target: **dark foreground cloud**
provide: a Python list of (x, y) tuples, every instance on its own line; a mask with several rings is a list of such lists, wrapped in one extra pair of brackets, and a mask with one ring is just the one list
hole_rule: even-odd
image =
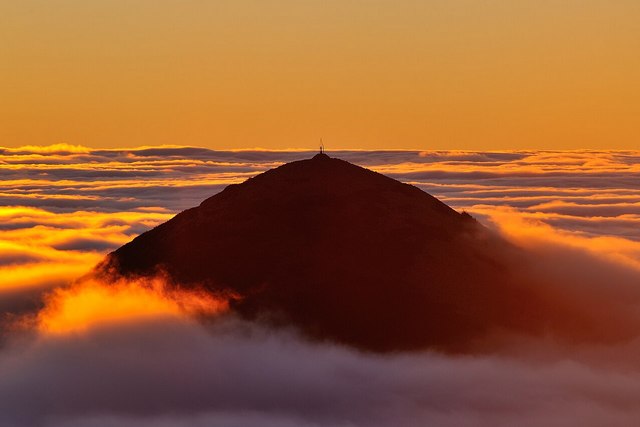
[(640, 414), (640, 373), (614, 369), (595, 364), (557, 359), (543, 364), (505, 356), (448, 357), (431, 353), (380, 356), (360, 353), (328, 344), (314, 344), (301, 340), (293, 333), (269, 331), (228, 319), (209, 327), (178, 319), (157, 319), (152, 321), (93, 329), (88, 334), (61, 336), (36, 336), (12, 342), (0, 352), (0, 424), (7, 427), (134, 426), (422, 426), (606, 426), (634, 425)]

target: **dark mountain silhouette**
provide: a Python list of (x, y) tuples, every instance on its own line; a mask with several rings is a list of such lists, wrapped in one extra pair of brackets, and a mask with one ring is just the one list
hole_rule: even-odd
[[(496, 330), (533, 334), (543, 333), (567, 312), (567, 307), (545, 296), (534, 287), (515, 277), (513, 266), (519, 262), (520, 252), (482, 226), (467, 214), (457, 212), (418, 188), (323, 154), (318, 154), (312, 159), (289, 163), (254, 177), (239, 185), (231, 185), (199, 206), (185, 211), (113, 252), (98, 269), (103, 274), (130, 276), (152, 275), (161, 269), (182, 287), (203, 287), (213, 292), (230, 291), (242, 296), (231, 305), (242, 317), (296, 326), (311, 337), (335, 340), (365, 349), (387, 351), (429, 347), (462, 352)], [(578, 325), (581, 319), (576, 315), (571, 321)]]

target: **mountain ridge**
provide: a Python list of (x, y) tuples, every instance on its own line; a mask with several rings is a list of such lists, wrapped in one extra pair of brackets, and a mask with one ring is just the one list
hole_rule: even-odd
[(548, 302), (534, 288), (515, 279), (512, 267), (520, 255), (519, 250), (481, 225), (468, 214), (460, 213), (418, 188), (324, 154), (318, 154), (312, 158), (285, 164), (227, 188), (111, 253), (97, 270), (103, 274), (131, 277), (152, 275), (161, 270), (179, 287), (203, 287), (210, 292), (231, 292), (241, 297), (232, 302), (232, 309), (242, 317), (296, 327), (312, 338), (327, 339), (373, 351), (389, 351), (434, 348), (452, 351), (463, 351), (495, 330), (512, 330), (521, 333), (542, 333), (555, 315)]

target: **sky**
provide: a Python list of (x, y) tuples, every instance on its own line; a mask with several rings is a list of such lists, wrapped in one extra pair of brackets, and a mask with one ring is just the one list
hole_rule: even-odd
[[(413, 427), (427, 424), (442, 426), (633, 426), (640, 415), (640, 335), (603, 343), (560, 341), (553, 337), (506, 336), (506, 343), (470, 354), (446, 354), (432, 350), (385, 354), (368, 353), (327, 342), (316, 342), (299, 335), (295, 329), (276, 329), (239, 320), (229, 310), (228, 298), (167, 286), (163, 277), (105, 283), (86, 274), (113, 249), (232, 184), (279, 165), (316, 154), (309, 151), (216, 150), (185, 146), (168, 146), (101, 149), (75, 145), (0, 147), (0, 424), (9, 427), (150, 427), (391, 426)], [(601, 150), (421, 151), (330, 151), (328, 153), (425, 189), (459, 211), (465, 210), (534, 257), (535, 272), (557, 291), (609, 317), (622, 315), (632, 325), (640, 325), (637, 306), (640, 302), (640, 219), (638, 151)], [(206, 313), (209, 323), (196, 320)]]
[(0, 145), (10, 147), (63, 143), (101, 148), (172, 144), (224, 149), (269, 148), (316, 148), (321, 137), (331, 149), (456, 149), (479, 150), (531, 149), (634, 149), (638, 147), (640, 96), (640, 3), (634, 0), (322, 0), (135, 0), (0, 0)]

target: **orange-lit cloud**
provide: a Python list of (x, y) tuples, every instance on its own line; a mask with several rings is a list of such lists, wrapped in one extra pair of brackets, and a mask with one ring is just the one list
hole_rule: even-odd
[(217, 298), (203, 292), (168, 289), (161, 278), (157, 278), (144, 281), (104, 283), (93, 280), (84, 281), (71, 287), (59, 288), (47, 295), (45, 307), (38, 313), (36, 321), (37, 329), (43, 334), (64, 334), (85, 332), (93, 327), (121, 323), (127, 323), (162, 317), (179, 317), (191, 315), (212, 315), (227, 311), (228, 305), (226, 298)]
[(50, 287), (70, 282), (90, 271), (92, 267), (100, 261), (106, 252), (127, 242), (142, 230), (150, 228), (170, 218), (171, 214), (156, 212), (120, 212), (116, 213), (77, 211), (71, 213), (51, 212), (41, 208), (4, 206), (0, 210), (0, 293), (25, 288)]
[(16, 155), (23, 154), (63, 154), (61, 155), (88, 153), (92, 150), (88, 147), (63, 143), (56, 144), (41, 146), (43, 145), (29, 145), (5, 149), (9, 152)]
[(632, 267), (640, 273), (640, 242), (615, 236), (607, 235), (594, 236), (577, 231), (570, 231), (557, 229), (545, 222), (546, 216), (542, 214), (531, 214), (523, 213), (511, 208), (488, 206), (474, 207), (474, 212), (488, 217), (496, 228), (510, 240), (525, 248), (532, 249), (543, 249), (552, 244), (587, 252), (595, 256)]

